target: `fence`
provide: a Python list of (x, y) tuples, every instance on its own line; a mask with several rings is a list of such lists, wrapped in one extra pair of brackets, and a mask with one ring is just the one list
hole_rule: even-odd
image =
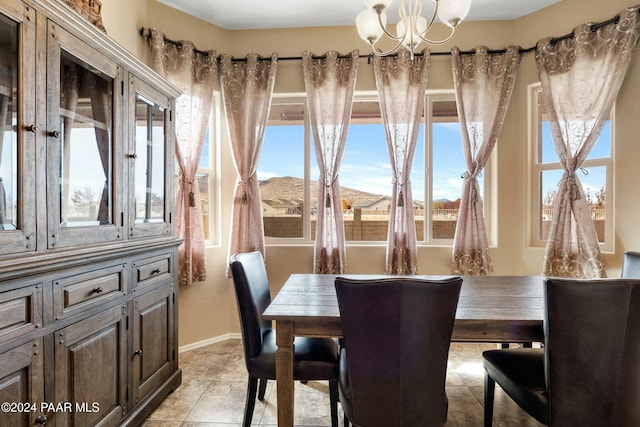
[[(389, 211), (385, 209), (356, 209), (344, 210), (345, 236), (347, 240), (360, 241), (384, 241), (387, 237)], [(303, 224), (301, 211), (295, 214), (265, 214), (264, 219), (265, 235), (270, 237), (285, 238), (298, 238), (303, 236)], [(438, 209), (433, 210), (431, 223), (432, 227), (430, 235), (433, 239), (453, 239), (458, 216), (458, 209)], [(604, 241), (605, 208), (593, 208), (591, 211), (599, 240)], [(543, 240), (548, 235), (553, 209), (545, 207), (542, 217), (540, 235)], [(418, 239), (422, 239), (424, 227), (424, 209), (415, 209), (415, 220)], [(316, 216), (311, 214), (311, 235), (315, 237)]]
[[(603, 207), (591, 207), (591, 216), (594, 221), (604, 221), (606, 217), (606, 209)], [(543, 207), (541, 216), (543, 221), (551, 221), (553, 215), (553, 211), (554, 211), (553, 207)]]

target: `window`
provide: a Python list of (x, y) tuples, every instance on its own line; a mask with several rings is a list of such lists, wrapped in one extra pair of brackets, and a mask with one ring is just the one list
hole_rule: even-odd
[[(308, 242), (314, 239), (317, 208), (317, 183), (318, 171), (309, 122), (305, 115), (306, 103), (305, 97), (279, 97), (274, 95), (258, 168), (258, 177), (262, 194), (264, 229), (268, 242)], [(421, 126), (412, 168), (411, 178), (418, 242), (450, 244), (454, 235), (462, 185), (461, 175), (466, 171), (461, 145), (461, 140), (454, 94), (426, 96), (425, 110), (427, 119)], [(392, 188), (392, 177), (388, 149), (376, 94), (358, 94), (354, 101), (351, 123), (339, 175), (342, 189), (342, 201), (346, 241), (386, 241)]]
[(214, 93), (212, 104), (212, 115), (210, 119), (196, 177), (197, 184), (200, 192), (201, 206), (203, 218), (203, 226), (206, 244), (220, 244), (217, 240), (220, 235), (218, 216), (220, 188), (219, 187), (219, 177), (216, 172), (220, 170), (219, 163), (219, 150), (221, 111), (222, 111), (221, 98), (219, 93)]
[[(308, 121), (305, 114), (306, 102), (304, 98), (286, 98), (274, 96), (272, 103), (268, 125), (266, 129), (258, 169), (258, 177), (262, 200), (264, 229), (266, 238), (288, 239), (310, 241), (315, 232), (315, 227), (312, 234), (310, 219), (313, 215), (315, 226), (315, 215), (317, 203), (317, 181), (314, 181), (313, 189), (310, 188), (309, 176), (310, 150)], [(317, 178), (317, 168), (314, 157), (313, 162)]]
[[(533, 125), (531, 130), (532, 150), (531, 203), (531, 241), (533, 246), (545, 246), (553, 213), (553, 203), (563, 171), (552, 140), (548, 118), (543, 104), (541, 86), (537, 84), (530, 87), (529, 95), (532, 115), (531, 121)], [(612, 118), (610, 118), (606, 123), (596, 143), (578, 172), (591, 211), (599, 241), (603, 250), (612, 250), (612, 192), (612, 161), (611, 157), (613, 136)]]
[[(428, 119), (427, 134), (427, 147), (431, 148), (425, 152), (425, 160), (427, 176), (425, 194), (430, 194), (425, 207), (426, 211), (431, 213), (425, 217), (425, 240), (435, 243), (449, 243), (453, 240), (457, 221), (463, 182), (462, 177), (467, 169), (462, 149), (462, 144), (455, 97), (453, 93), (430, 95), (426, 97), (425, 111)], [(478, 181), (483, 195), (484, 191), (483, 180), (481, 176)]]

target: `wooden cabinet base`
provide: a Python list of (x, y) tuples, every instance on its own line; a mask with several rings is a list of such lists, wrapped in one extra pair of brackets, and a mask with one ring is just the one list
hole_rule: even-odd
[(140, 426), (145, 420), (162, 402), (166, 397), (168, 395), (178, 388), (182, 380), (182, 372), (180, 368), (177, 371), (173, 373), (169, 379), (161, 386), (156, 389), (148, 396), (146, 400), (136, 407), (132, 413), (119, 425), (123, 426)]

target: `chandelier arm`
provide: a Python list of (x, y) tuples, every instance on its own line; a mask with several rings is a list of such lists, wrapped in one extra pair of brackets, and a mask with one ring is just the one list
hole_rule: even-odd
[(382, 11), (378, 11), (376, 8), (376, 11), (378, 15), (378, 20), (380, 27), (383, 31), (385, 35), (391, 39), (396, 41), (398, 40), (402, 40), (404, 37), (395, 36), (388, 31), (382, 20)]
[[(433, 10), (431, 17), (427, 22), (427, 29), (420, 33), (416, 32), (419, 36), (427, 34), (433, 25), (434, 22), (436, 22), (436, 18), (438, 15), (438, 8), (439, 0), (434, 0), (436, 5)], [(418, 28), (414, 23), (418, 20), (418, 16), (422, 16), (422, 2), (418, 1), (417, 4), (420, 6), (416, 7), (417, 10), (413, 14), (414, 24), (413, 28)]]
[(402, 40), (400, 40), (394, 47), (386, 51), (382, 51), (375, 48), (374, 44), (371, 44), (373, 54), (377, 56), (386, 56), (391, 54), (397, 51), (402, 45)]
[(444, 39), (437, 41), (431, 40), (422, 36), (427, 33), (426, 32), (422, 35), (418, 33), (418, 36), (423, 42), (434, 45), (441, 45), (447, 42), (454, 36), (455, 32), (455, 28), (448, 27), (450, 28), (450, 34)]
[[(434, 23), (436, 19), (439, 5), (439, 0), (434, 0), (435, 4), (434, 10), (430, 19), (428, 22), (427, 26), (425, 31), (421, 33), (416, 33), (422, 38), (423, 34), (424, 36), (430, 30)], [(420, 14), (421, 16), (422, 8), (422, 4), (420, 1)]]
[[(439, 0), (434, 0), (435, 6), (431, 16), (426, 25), (424, 31), (420, 32), (418, 30), (418, 18), (422, 16), (423, 9), (421, 0), (414, 0), (410, 8), (410, 15), (407, 17), (406, 12), (403, 8), (404, 4), (404, 0), (402, 1), (400, 12), (402, 18), (404, 13), (404, 18), (409, 18), (408, 19), (408, 27), (405, 31), (405, 38), (409, 36), (412, 45), (416, 46), (421, 42), (413, 39), (417, 36), (422, 41), (429, 43), (431, 42), (425, 36), (431, 29), (436, 21), (439, 4)], [(441, 44), (450, 39), (452, 36), (451, 34), (445, 41), (438, 43), (432, 43), (433, 44)], [(409, 50), (413, 51), (413, 47)]]

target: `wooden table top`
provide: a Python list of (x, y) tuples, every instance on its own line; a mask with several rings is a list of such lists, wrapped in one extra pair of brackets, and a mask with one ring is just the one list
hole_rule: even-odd
[[(539, 341), (543, 339), (542, 323), (544, 316), (544, 276), (462, 276), (463, 279), (452, 340), (457, 341), (492, 342), (508, 342)], [(336, 275), (293, 274), (285, 283), (263, 314), (263, 318), (280, 322), (293, 322), (295, 335), (328, 336), (341, 336), (340, 316), (334, 284)], [(385, 277), (379, 275), (342, 275), (353, 278), (366, 278)], [(442, 278), (451, 276), (413, 276), (411, 277)]]

